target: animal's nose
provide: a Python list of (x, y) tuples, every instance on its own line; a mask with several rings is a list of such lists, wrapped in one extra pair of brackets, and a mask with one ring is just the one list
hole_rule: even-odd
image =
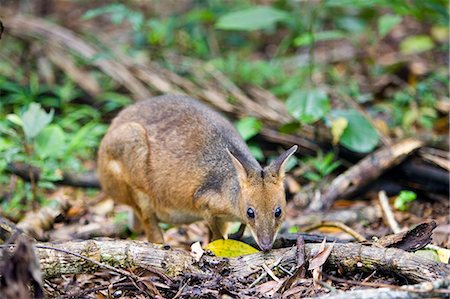
[(271, 248), (272, 250), (272, 240), (269, 238), (261, 238), (259, 246), (261, 249), (261, 250), (265, 251), (265, 252), (270, 250)]

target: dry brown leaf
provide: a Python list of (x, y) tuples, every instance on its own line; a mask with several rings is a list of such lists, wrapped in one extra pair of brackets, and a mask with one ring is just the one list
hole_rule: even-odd
[(257, 291), (268, 296), (269, 297), (273, 296), (281, 287), (284, 281), (284, 279), (280, 280), (278, 282), (273, 280), (263, 283), (256, 287)]
[(200, 242), (196, 242), (191, 245), (191, 256), (193, 256), (196, 261), (199, 262), (204, 253), (204, 251), (202, 247), (201, 246)]
[(317, 255), (312, 259), (310, 261), (309, 265), (308, 270), (313, 270), (312, 274), (313, 278), (314, 286), (319, 289), (320, 285), (316, 283), (316, 282), (321, 280), (322, 276), (321, 273), (323, 264), (325, 263), (329, 256), (334, 246), (335, 242), (326, 248), (325, 247), (326, 242), (326, 238), (325, 238), (321, 245), (321, 246)]

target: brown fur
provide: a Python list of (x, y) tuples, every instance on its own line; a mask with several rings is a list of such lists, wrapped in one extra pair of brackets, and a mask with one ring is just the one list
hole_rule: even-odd
[[(225, 232), (225, 223), (229, 221), (240, 221), (248, 225), (261, 248), (270, 249), (278, 229), (285, 215), (285, 199), (283, 183), (285, 162), (295, 151), (297, 147), (293, 147), (267, 167), (263, 169), (253, 157), (247, 147), (234, 128), (224, 117), (202, 104), (186, 96), (165, 95), (139, 102), (123, 110), (113, 121), (100, 146), (98, 158), (98, 170), (103, 190), (116, 201), (131, 206), (142, 223), (148, 240), (152, 242), (163, 243), (163, 236), (157, 222), (177, 224), (188, 223), (206, 219), (214, 239), (222, 238)], [(249, 207), (254, 209), (256, 217), (252, 220), (246, 215)], [(282, 216), (275, 219), (274, 212), (277, 206), (282, 209)]]

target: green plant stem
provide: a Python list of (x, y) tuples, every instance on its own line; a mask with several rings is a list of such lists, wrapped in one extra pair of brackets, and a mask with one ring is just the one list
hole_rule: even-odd
[[(36, 180), (31, 166), (30, 168), (29, 166), (28, 171), (30, 181), (32, 193), (32, 207), (34, 210), (38, 208), (37, 197), (37, 189)], [(32, 158), (33, 152), (31, 147), (26, 141), (24, 146), (26, 154), (30, 157), (30, 160)]]
[(311, 85), (312, 87), (313, 85), (313, 75), (315, 67), (315, 57), (314, 53), (315, 45), (314, 28), (314, 24), (316, 19), (316, 12), (315, 5), (312, 1), (310, 4), (310, 25), (308, 30), (311, 38), (311, 42), (309, 48), (309, 81)]

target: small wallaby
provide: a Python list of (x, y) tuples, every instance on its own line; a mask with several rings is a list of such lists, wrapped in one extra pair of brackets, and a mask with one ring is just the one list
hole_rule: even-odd
[(207, 223), (213, 240), (221, 238), (225, 235), (226, 222), (239, 221), (248, 226), (260, 248), (265, 251), (271, 249), (278, 230), (285, 217), (284, 171), (287, 160), (297, 149), (296, 144), (266, 167), (262, 168), (252, 155), (247, 146), (230, 122), (215, 111), (187, 96), (165, 95), (138, 102), (121, 111), (113, 121), (101, 143), (98, 155), (98, 171), (103, 191), (118, 202), (130, 205), (141, 222), (148, 240), (155, 243), (163, 243), (163, 235), (157, 223), (183, 224), (205, 219)]

